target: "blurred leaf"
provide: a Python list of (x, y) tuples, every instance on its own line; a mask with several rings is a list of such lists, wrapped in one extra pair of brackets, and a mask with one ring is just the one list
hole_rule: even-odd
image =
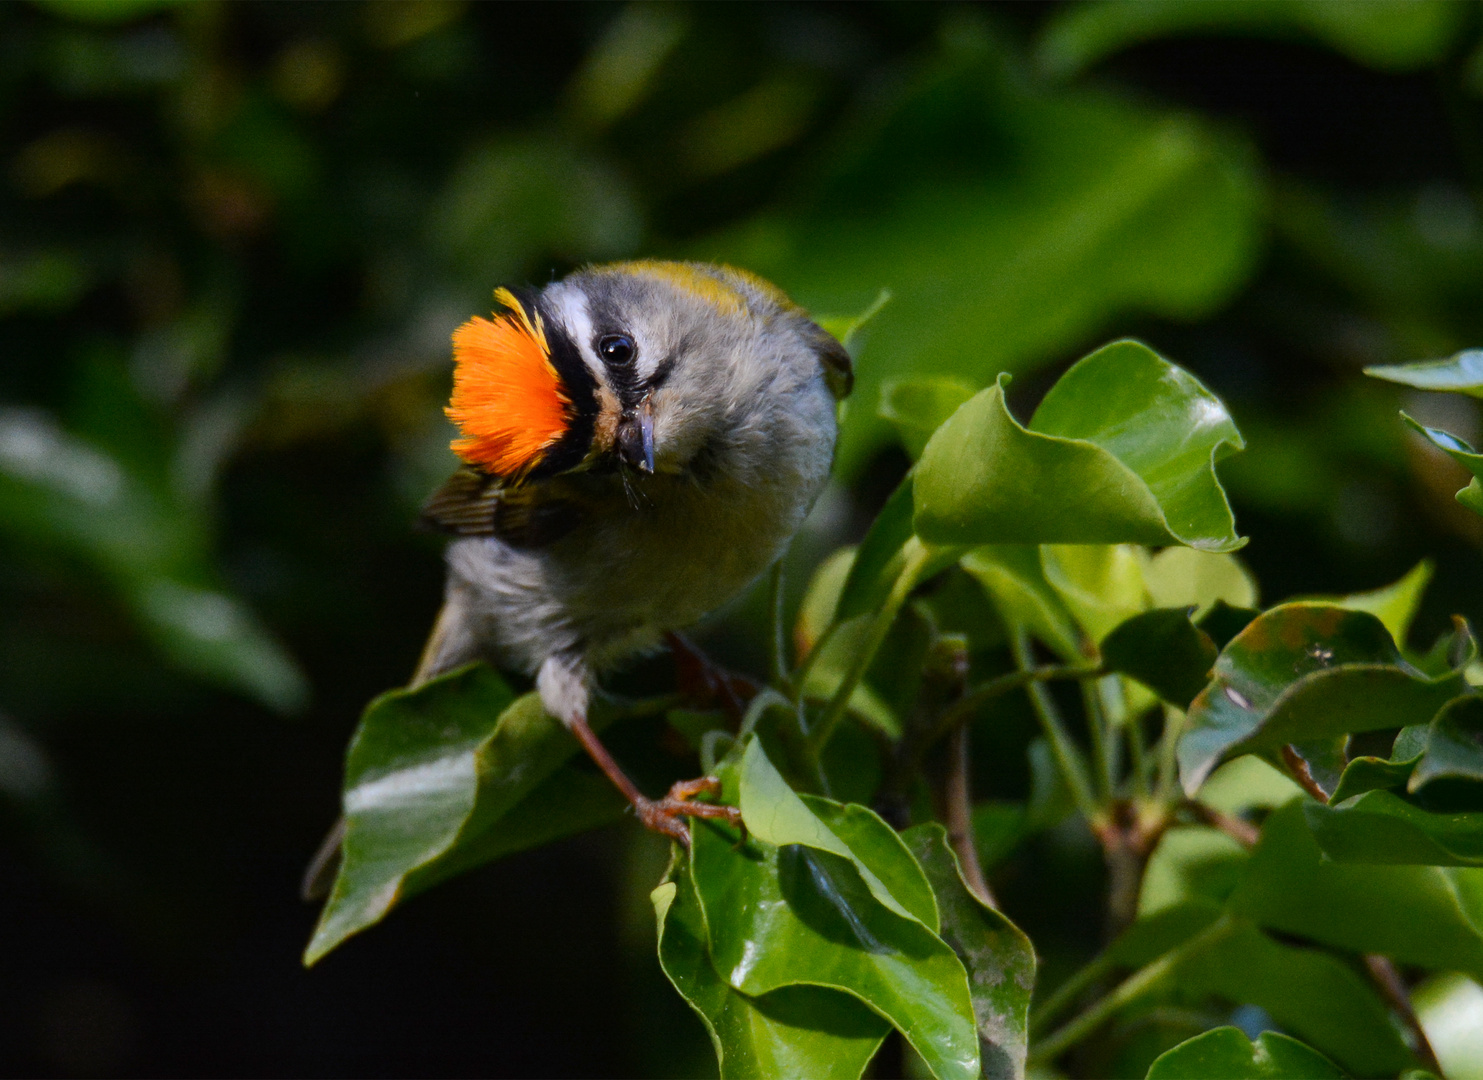
[(680, 863), (670, 880), (654, 890), (652, 897), (659, 926), (659, 959), (666, 976), (701, 1018), (715, 1048), (722, 1080), (749, 1078), (790, 1078), (803, 1076), (850, 1080), (860, 1077), (890, 1026), (853, 995), (817, 986), (787, 986), (754, 998), (732, 989), (716, 973), (706, 952), (707, 930), (687, 865)]
[(980, 861), (985, 870), (991, 870), (1017, 847), (1027, 830), (1027, 812), (1024, 804), (1013, 802), (984, 801), (974, 806), (972, 811), (973, 835)]
[(1422, 596), (1434, 573), (1434, 566), (1430, 560), (1422, 560), (1400, 579), (1391, 585), (1368, 592), (1338, 597), (1307, 597), (1312, 601), (1332, 604), (1352, 610), (1369, 612), (1379, 618), (1397, 644), (1403, 645), (1420, 604)]
[(108, 25), (132, 21), (181, 4), (185, 0), (30, 0), (34, 5), (53, 15), (81, 23), (94, 23)]
[(1255, 609), (1234, 607), (1222, 600), (1217, 599), (1210, 609), (1196, 620), (1198, 628), (1209, 635), (1218, 648), (1223, 649), (1261, 613)]
[(1202, 901), (1223, 903), (1237, 884), (1242, 867), (1249, 857), (1247, 850), (1231, 837), (1217, 829), (1204, 826), (1175, 826), (1164, 833), (1150, 857), (1143, 880), (1138, 902), (1138, 917), (1144, 918), (1164, 910)]
[(1467, 443), (1444, 431), (1423, 426), (1402, 411), (1401, 418), (1411, 427), (1471, 473), (1473, 477), (1468, 486), (1456, 493), (1457, 501), (1474, 512), (1483, 514), (1483, 459), (1483, 454), (1474, 451)]
[[(1215, 994), (1233, 1003), (1251, 1003), (1266, 1011), (1276, 1023), (1307, 1041), (1358, 1076), (1391, 1076), (1415, 1061), (1391, 1020), (1385, 1003), (1363, 977), (1342, 960), (1324, 951), (1281, 944), (1243, 920), (1235, 920), (1226, 929), (1180, 960), (1176, 976), (1179, 987), (1186, 992)], [(1338, 1075), (1331, 1069), (1326, 1073), (1301, 1075)]]
[(952, 375), (888, 382), (882, 383), (879, 416), (893, 424), (909, 457), (914, 461), (919, 459), (932, 433), (965, 402), (975, 395), (976, 387)]
[[(309, 691), (302, 674), (269, 633), (240, 602), (221, 589), (207, 549), (208, 532), (202, 508), (177, 502), (167, 484), (133, 470), (89, 443), (66, 432), (40, 411), (0, 408), (0, 528), (28, 544), (72, 552), (105, 578), (159, 648), (180, 668), (250, 695), (278, 711), (293, 712), (305, 702)], [(115, 412), (129, 403), (115, 400)]]
[[(1305, 804), (1296, 801), (1273, 812), (1264, 825), (1261, 838), (1229, 903), (1233, 911), (1266, 927), (1344, 949), (1384, 954), (1399, 962), (1434, 969), (1483, 973), (1483, 937), (1469, 892), (1455, 875), (1470, 875), (1474, 884), (1483, 870), (1429, 866), (1382, 866), (1327, 862), (1304, 820)], [(1373, 799), (1377, 792), (1359, 798)]]
[(1412, 991), (1412, 1002), (1419, 1020), (1448, 1080), (1483, 1080), (1483, 988), (1475, 981), (1459, 974), (1442, 974), (1426, 980)]
[(94, 273), (84, 260), (75, 253), (61, 248), (49, 248), (22, 255), (7, 253), (6, 257), (0, 259), (0, 316), (27, 311), (46, 313), (62, 312), (71, 309), (93, 283)]
[(1449, 359), (1397, 365), (1376, 365), (1365, 368), (1365, 374), (1384, 380), (1424, 390), (1458, 392), (1483, 399), (1483, 348), (1461, 351)]
[[(819, 646), (819, 654), (809, 666), (801, 692), (808, 701), (829, 701), (848, 676), (859, 653), (865, 648), (871, 632), (871, 620), (865, 615), (836, 624), (827, 641)], [(900, 719), (890, 705), (868, 680), (862, 679), (851, 691), (848, 706), (850, 712), (871, 727), (892, 739), (900, 739), (902, 732)]]
[(1262, 1032), (1254, 1045), (1242, 1031), (1234, 1027), (1221, 1027), (1197, 1036), (1162, 1054), (1147, 1072), (1147, 1080), (1321, 1080), (1345, 1077), (1344, 1073), (1323, 1056), (1297, 1040), (1275, 1032)]
[[(343, 802), (346, 829), (340, 870), (303, 959), (311, 965), (350, 936), (380, 921), (398, 902), (478, 863), (618, 818), (627, 803), (603, 777), (561, 768), (580, 748), (559, 722), (547, 716), (534, 692), (517, 698), (498, 674), (478, 663), (438, 677), (418, 688), (389, 691), (370, 703), (348, 751)], [(595, 731), (604, 729), (612, 715), (598, 706), (589, 718)]]
[(1017, 1080), (1024, 1076), (1029, 1005), (1035, 980), (1036, 960), (1031, 942), (1005, 915), (986, 905), (967, 888), (957, 858), (948, 845), (946, 832), (940, 824), (932, 823), (909, 828), (902, 836), (932, 884), (942, 915), (942, 936), (967, 968), (979, 1040), (984, 1080)]
[(1116, 967), (1136, 969), (1146, 965), (1210, 927), (1222, 914), (1221, 904), (1204, 897), (1196, 897), (1160, 907), (1142, 914), (1107, 947), (1107, 960)]
[[(913, 534), (912, 521), (914, 477), (909, 472), (878, 514), (857, 551), (837, 603), (835, 619), (843, 621), (874, 612), (884, 604), (905, 564), (904, 547)], [(962, 551), (947, 547), (930, 547), (926, 563), (917, 580), (924, 580), (955, 562)]]
[(1166, 701), (1184, 710), (1206, 685), (1218, 652), (1210, 637), (1191, 623), (1189, 609), (1160, 608), (1128, 618), (1102, 640), (1101, 649), (1104, 664), (1111, 669), (1139, 680)]
[(1122, 0), (1118, 2), (1085, 3), (1063, 9), (1045, 30), (1037, 53), (1043, 70), (1060, 77), (1075, 75), (1111, 55), (1138, 44), (1170, 37), (1241, 34), (1314, 40), (1329, 45), (1355, 61), (1386, 71), (1409, 71), (1443, 60), (1459, 28), (1460, 14), (1455, 5), (1442, 0), (1372, 0), (1359, 4), (1335, 4), (1322, 0), (1204, 0), (1194, 4), (1171, 0)]
[(1125, 340), (1108, 345), (1078, 362), (1048, 392), (1027, 429), (1010, 416), (1003, 397), (1004, 378), (963, 406), (933, 436), (915, 470), (915, 530), (928, 543), (1117, 543), (1180, 544), (1225, 552), (1242, 545), (1213, 468), (1216, 461), (1244, 445), (1224, 406), (1194, 378), (1137, 342)]
[(1148, 606), (1142, 571), (1142, 551), (1132, 545), (1048, 545), (1040, 547), (1041, 564), (1046, 581), (1057, 593), (1091, 640), (1099, 643), (1115, 627)]
[(1072, 662), (1083, 659), (1079, 633), (1062, 599), (1046, 580), (1038, 548), (1028, 545), (991, 545), (977, 548), (962, 557), (960, 563), (963, 569), (983, 586), (1006, 624), (1025, 629), (1057, 653), (1063, 661)]
[(811, 652), (830, 625), (834, 622), (840, 596), (853, 565), (857, 549), (851, 545), (837, 549), (822, 561), (814, 571), (799, 607), (794, 632), (794, 645), (800, 659)]
[(814, 320), (817, 324), (847, 348), (851, 346), (856, 335), (869, 324), (892, 299), (892, 294), (889, 288), (881, 288), (872, 302), (855, 316), (837, 316), (815, 315)]
[[(1217, 307), (1238, 287), (1252, 264), (1257, 236), (1258, 182), (1241, 148), (1184, 117), (1138, 107), (1109, 95), (1078, 90), (1055, 95), (1036, 94), (1008, 70), (994, 39), (966, 15), (948, 30), (950, 47), (876, 95), (817, 171), (824, 174), (802, 206), (770, 213), (690, 248), (695, 254), (747, 266), (776, 282), (812, 311), (850, 311), (889, 284), (895, 299), (872, 326), (860, 363), (856, 395), (875, 402), (882, 378), (944, 373), (983, 387), (999, 372), (1051, 362), (1124, 311), (1140, 309), (1186, 320)], [(838, 456), (843, 473), (854, 476), (885, 433), (883, 422), (862, 408), (847, 415)]]
[(1234, 555), (1208, 552), (1181, 546), (1171, 546), (1152, 556), (1144, 568), (1144, 580), (1155, 607), (1176, 608), (1194, 605), (1196, 610), (1192, 618), (1200, 620), (1219, 602), (1235, 608), (1250, 609), (1257, 607), (1257, 588), (1255, 580)]
[(1330, 605), (1301, 602), (1279, 606), (1262, 614), (1225, 647), (1216, 663), (1213, 682), (1193, 701), (1178, 750), (1181, 776), (1186, 792), (1192, 795), (1222, 757), (1290, 743), (1318, 740), (1348, 733), (1427, 722), (1440, 706), (1465, 689), (1460, 670), (1436, 679), (1428, 678), (1404, 661), (1384, 625), (1375, 616)]
[[(721, 769), (726, 799), (739, 798), (752, 837), (741, 843), (716, 825), (698, 823), (692, 834), (691, 872), (706, 917), (712, 962), (723, 979), (736, 990), (755, 996), (789, 985), (830, 986), (856, 995), (900, 1030), (940, 1080), (978, 1076), (979, 1060), (969, 987), (962, 963), (920, 916), (936, 916), (936, 905), (920, 868), (895, 833), (867, 811), (812, 798), (806, 805), (779, 777), (753, 739), (738, 770)], [(829, 806), (834, 819), (827, 825), (813, 811)], [(767, 834), (786, 840), (781, 848), (764, 838)], [(852, 834), (848, 845), (835, 829), (842, 827)]]
[(689, 21), (683, 9), (656, 4), (632, 4), (623, 8), (612, 20), (573, 76), (566, 93), (566, 110), (579, 126), (601, 129), (628, 113), (648, 92), (657, 72), (684, 36)]
[(1302, 795), (1302, 789), (1288, 776), (1257, 756), (1244, 755), (1219, 766), (1198, 790), (1198, 798), (1203, 803), (1225, 813), (1238, 815), (1252, 809), (1272, 809)]
[(1325, 857), (1336, 862), (1351, 863), (1483, 867), (1483, 813), (1434, 813), (1421, 809), (1388, 790), (1376, 788), (1328, 805), (1308, 804), (1304, 807), (1306, 821)]

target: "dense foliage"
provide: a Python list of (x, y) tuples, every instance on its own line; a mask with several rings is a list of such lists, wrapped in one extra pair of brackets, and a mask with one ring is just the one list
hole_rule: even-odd
[[(1483, 921), (1474, 619), (1483, 608), (1477, 409), (1483, 337), (1483, 18), (1474, 2), (1019, 5), (511, 6), (429, 1), (322, 5), (60, 1), (0, 6), (0, 326), (0, 773), (13, 997), (0, 1053), (15, 1073), (573, 1073), (730, 1074), (1012, 1075), (1021, 1068), (1086, 1076), (1389, 1075), (1439, 1065), (1454, 1080), (1479, 1075)], [(693, 851), (670, 859), (517, 682), (483, 667), (377, 698), (362, 718), (346, 763), (347, 863), (299, 969), (310, 913), (291, 899), (298, 872), (332, 817), (345, 739), (366, 700), (404, 682), (439, 600), (439, 544), (410, 530), (417, 503), (446, 475), (448, 334), (500, 285), (632, 253), (730, 260), (775, 280), (849, 342), (861, 378), (846, 409), (837, 478), (775, 578), (697, 631), (716, 661), (770, 682), (742, 715), (680, 698), (662, 656), (616, 679), (595, 723), (647, 790), (714, 767), (749, 836), (699, 827)]]

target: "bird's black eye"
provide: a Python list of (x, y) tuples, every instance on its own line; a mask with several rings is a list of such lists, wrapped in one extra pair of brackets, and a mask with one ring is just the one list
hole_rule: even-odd
[(635, 343), (629, 336), (622, 334), (609, 334), (599, 339), (597, 349), (600, 356), (607, 364), (625, 365), (631, 362), (636, 354), (637, 348)]

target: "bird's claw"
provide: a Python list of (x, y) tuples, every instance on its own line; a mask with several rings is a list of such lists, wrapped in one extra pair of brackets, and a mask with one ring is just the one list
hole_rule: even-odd
[(721, 783), (713, 777), (703, 777), (693, 780), (676, 782), (665, 797), (657, 800), (643, 799), (635, 804), (635, 810), (641, 822), (648, 828), (677, 840), (689, 851), (690, 845), (690, 830), (683, 818), (690, 817), (716, 819), (740, 830), (744, 839), (747, 831), (738, 808), (720, 804), (692, 801), (699, 795), (715, 797), (721, 793)]

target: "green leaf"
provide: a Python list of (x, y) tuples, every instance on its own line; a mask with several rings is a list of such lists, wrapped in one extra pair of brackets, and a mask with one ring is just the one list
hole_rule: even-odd
[[(698, 823), (692, 833), (691, 871), (708, 927), (712, 963), (732, 988), (755, 997), (789, 985), (827, 986), (853, 993), (900, 1030), (940, 1080), (978, 1076), (979, 1061), (971, 996), (963, 964), (935, 932), (937, 908), (922, 871), (896, 834), (865, 809), (800, 798), (785, 785), (753, 739), (737, 768), (719, 769), (727, 799), (738, 795), (751, 836), (743, 842), (714, 823)], [(815, 811), (830, 815), (828, 824)]]
[(821, 562), (814, 572), (800, 604), (794, 630), (794, 644), (800, 656), (810, 653), (835, 619), (840, 595), (852, 568), (856, 552), (854, 547), (848, 546), (836, 550)]
[(1196, 625), (1211, 637), (1218, 648), (1222, 649), (1254, 620), (1261, 613), (1257, 610), (1232, 606), (1218, 598), (1209, 609), (1196, 620)]
[(1300, 602), (1279, 606), (1260, 615), (1224, 648), (1215, 664), (1213, 681), (1192, 703), (1178, 749), (1181, 778), (1187, 793), (1192, 795), (1222, 757), (1290, 743), (1315, 741), (1343, 734), (1427, 722), (1443, 704), (1465, 688), (1460, 671), (1431, 680), (1404, 661), (1384, 625), (1375, 616), (1330, 605)]
[(1024, 1076), (1029, 1005), (1035, 979), (1036, 959), (1030, 940), (1003, 914), (983, 903), (966, 885), (956, 856), (948, 845), (946, 832), (940, 824), (931, 823), (910, 828), (902, 836), (932, 884), (942, 915), (942, 936), (962, 961), (968, 973), (985, 1080), (1016, 1080)]
[(892, 299), (892, 294), (889, 288), (881, 288), (871, 303), (863, 310), (852, 316), (815, 316), (815, 322), (848, 348), (852, 344), (854, 336), (873, 320)]
[(1383, 759), (1371, 756), (1362, 756), (1351, 759), (1345, 767), (1337, 785), (1330, 795), (1330, 804), (1336, 805), (1363, 793), (1374, 790), (1404, 789), (1421, 755), (1417, 754), (1403, 760)]
[(1451, 781), (1474, 782), (1483, 781), (1483, 698), (1470, 695), (1451, 701), (1439, 711), (1428, 726), (1425, 749), (1407, 783), (1408, 790), (1414, 793), (1434, 781)]
[(1202, 551), (1175, 545), (1153, 555), (1144, 568), (1144, 580), (1155, 607), (1169, 608), (1195, 606), (1195, 620), (1202, 619), (1219, 601), (1233, 608), (1250, 609), (1257, 607), (1257, 585), (1251, 575), (1236, 557), (1229, 554)]
[(1120, 51), (1148, 41), (1181, 36), (1250, 35), (1314, 40), (1328, 45), (1357, 62), (1387, 71), (1409, 71), (1441, 61), (1455, 36), (1461, 14), (1446, 0), (1369, 0), (1361, 4), (1334, 4), (1324, 0), (1203, 0), (1194, 4), (1173, 0), (1124, 0), (1117, 2), (1079, 4), (1063, 9), (1044, 33), (1038, 51), (1039, 63), (1047, 72), (1060, 77), (1069, 77)]
[(778, 847), (801, 844), (851, 860), (876, 899), (899, 916), (917, 921), (934, 934), (939, 930), (939, 916), (930, 884), (897, 833), (866, 807), (842, 806), (829, 800), (796, 794), (768, 759), (759, 739), (752, 739), (744, 751), (740, 767), (738, 804), (749, 832), (758, 839)]
[[(910, 471), (881, 510), (860, 545), (838, 600), (834, 618), (843, 621), (873, 612), (883, 605), (904, 565), (904, 547), (913, 534), (912, 519), (914, 477)], [(924, 580), (955, 562), (962, 551), (952, 548), (939, 548), (930, 551), (918, 579)]]
[(915, 528), (926, 542), (946, 544), (1026, 543), (1112, 543), (1181, 544), (1212, 551), (1231, 551), (1245, 542), (1235, 534), (1231, 511), (1214, 473), (1214, 463), (1244, 445), (1223, 404), (1194, 378), (1137, 341), (1113, 342), (1077, 363), (1048, 392), (1027, 429), (1011, 416), (1004, 401), (1005, 377), (966, 403), (933, 435), (915, 471)]
[(1005, 624), (1025, 630), (1047, 645), (1064, 661), (1075, 662), (1083, 659), (1077, 627), (1060, 596), (1045, 579), (1038, 548), (1027, 545), (994, 545), (977, 548), (962, 557), (959, 565), (987, 591)]
[[(399, 901), (476, 864), (618, 818), (626, 804), (616, 790), (600, 776), (561, 767), (580, 747), (559, 723), (546, 715), (534, 693), (517, 698), (493, 670), (479, 663), (450, 673), (411, 690), (394, 690), (370, 703), (348, 752), (343, 808), (347, 825), (340, 870), (303, 959), (311, 965), (350, 936), (380, 921)], [(610, 720), (596, 708), (590, 722), (600, 731)]]
[(1175, 826), (1164, 833), (1149, 860), (1144, 876), (1138, 902), (1138, 917), (1144, 918), (1164, 910), (1203, 901), (1218, 903), (1225, 901), (1237, 884), (1243, 867), (1249, 857), (1248, 851), (1235, 840), (1220, 830), (1203, 826)]
[(1470, 472), (1473, 478), (1467, 487), (1458, 491), (1455, 496), (1458, 502), (1477, 513), (1483, 514), (1483, 456), (1462, 440), (1444, 431), (1424, 426), (1402, 411), (1401, 418), (1410, 426)]
[(1423, 390), (1458, 392), (1483, 399), (1483, 348), (1461, 351), (1450, 358), (1408, 364), (1371, 366), (1364, 369), (1365, 373), (1373, 377)]
[[(1304, 819), (1304, 803), (1297, 801), (1275, 811), (1265, 822), (1261, 838), (1230, 901), (1232, 910), (1266, 927), (1358, 952), (1383, 954), (1401, 962), (1439, 970), (1461, 970), (1476, 976), (1483, 973), (1483, 939), (1469, 892), (1483, 871), (1425, 866), (1378, 866), (1327, 862)], [(1359, 798), (1374, 799), (1375, 792)]]
[(1483, 813), (1434, 813), (1421, 809), (1388, 790), (1376, 788), (1328, 805), (1308, 804), (1304, 806), (1305, 819), (1325, 857), (1335, 862), (1348, 863), (1483, 867)]
[(754, 998), (734, 990), (717, 975), (706, 952), (707, 933), (704, 918), (687, 866), (681, 864), (670, 880), (654, 890), (652, 897), (658, 921), (660, 965), (673, 985), (702, 1019), (715, 1048), (722, 1080), (761, 1078), (784, 1080), (802, 1076), (852, 1080), (860, 1077), (890, 1026), (856, 998), (846, 993), (815, 986), (788, 986)]
[[(1390, 1018), (1387, 1006), (1365, 979), (1341, 959), (1325, 951), (1282, 944), (1243, 920), (1234, 920), (1224, 932), (1213, 936), (1178, 962), (1177, 985), (1186, 993), (1214, 994), (1236, 1004), (1253, 1004), (1265, 1010), (1277, 1024), (1297, 1035), (1359, 1076), (1391, 1076), (1415, 1061)], [(1304, 1075), (1335, 1075), (1330, 1065), (1330, 1072)]]
[[(1429, 978), (1412, 991), (1412, 1004), (1448, 1080), (1483, 1080), (1483, 986), (1461, 974), (1449, 973)], [(1408, 1076), (1403, 1076), (1401, 1080), (1414, 1080)]]
[(1334, 597), (1306, 597), (1310, 601), (1328, 603), (1352, 610), (1369, 612), (1379, 618), (1396, 643), (1403, 645), (1420, 604), (1421, 598), (1433, 575), (1434, 569), (1431, 560), (1422, 560), (1399, 580), (1388, 586), (1368, 592)]
[(1128, 618), (1102, 640), (1101, 649), (1104, 664), (1111, 669), (1134, 678), (1150, 688), (1164, 700), (1184, 710), (1206, 685), (1217, 656), (1217, 649), (1210, 637), (1190, 622), (1190, 609), (1159, 608)]
[(1299, 1041), (1275, 1032), (1263, 1032), (1254, 1044), (1236, 1027), (1222, 1027), (1203, 1033), (1165, 1052), (1150, 1067), (1146, 1080), (1322, 1080), (1345, 1077), (1344, 1073), (1325, 1057)]
[(1092, 641), (1099, 643), (1117, 625), (1148, 607), (1147, 592), (1143, 577), (1143, 551), (1132, 545), (1042, 545), (1040, 551), (1042, 568), (1045, 578)]
[(949, 375), (888, 381), (882, 385), (878, 414), (895, 427), (903, 447), (913, 462), (919, 459), (932, 433), (965, 402), (974, 396), (977, 388), (964, 380)]

